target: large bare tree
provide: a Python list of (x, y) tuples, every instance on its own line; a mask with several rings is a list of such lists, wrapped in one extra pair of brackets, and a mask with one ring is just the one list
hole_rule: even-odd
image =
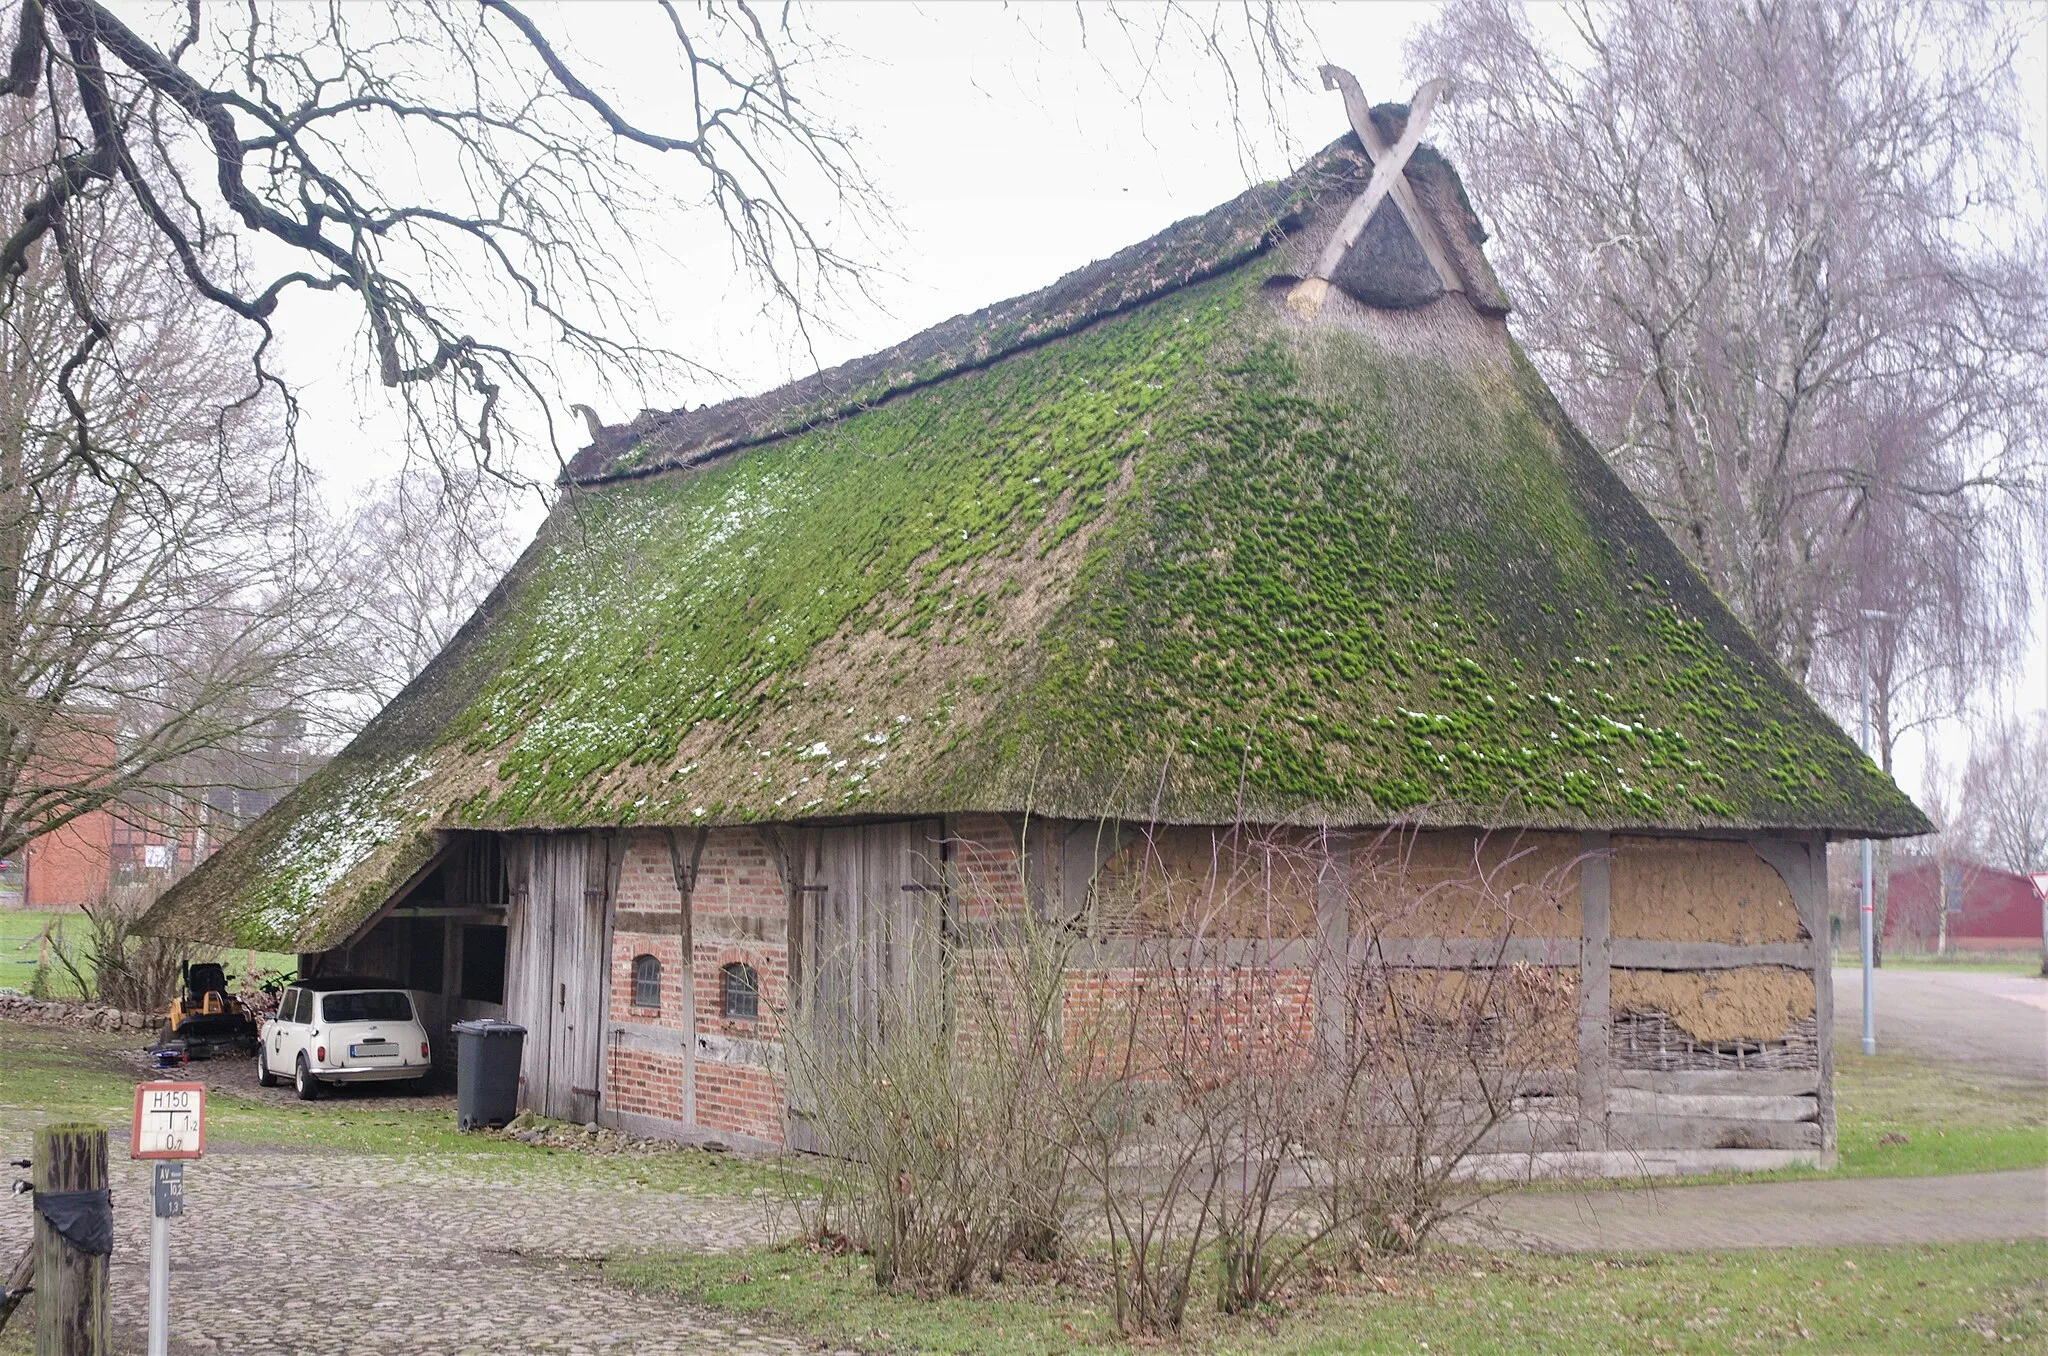
[[(635, 252), (653, 217), (709, 206), (744, 264), (775, 293), (794, 299), (854, 267), (813, 224), (873, 200), (842, 136), (801, 100), (805, 43), (784, 9), (760, 14), (741, 0), (608, 13), (608, 22), (645, 21), (662, 31), (677, 64), (658, 97), (680, 96), (678, 116), (653, 120), (639, 112), (654, 100), (605, 93), (570, 41), (580, 11), (556, 9), (535, 16), (503, 0), (422, 0), (390, 5), (191, 5), (138, 10), (86, 0), (13, 0), (10, 68), (0, 87), (33, 109), (52, 149), (0, 249), (0, 277), (17, 275), (40, 242), (70, 254), (72, 214), (110, 197), (135, 205), (168, 264), (163, 282), (197, 296), (259, 335), (240, 387), (292, 397), (269, 341), (281, 307), (309, 293), (337, 293), (355, 303), (377, 380), (407, 394), (410, 412), (438, 437), (459, 430), (488, 458), (512, 396), (549, 407), (549, 352), (644, 376), (673, 357), (633, 339)], [(78, 363), (107, 341), (108, 321), (84, 289), (72, 289)], [(62, 378), (77, 450), (90, 456), (95, 439), (93, 412)]]
[[(71, 215), (106, 197), (134, 203), (171, 264), (165, 282), (203, 298), (256, 336), (242, 390), (272, 390), (295, 409), (272, 339), (286, 308), (343, 299), (360, 319), (364, 368), (400, 396), (425, 449), (446, 466), (465, 445), (489, 471), (508, 471), (508, 443), (523, 431), (553, 445), (553, 411), (585, 381), (656, 393), (702, 365), (645, 338), (658, 324), (646, 270), (655, 255), (682, 253), (700, 273), (741, 269), (764, 297), (804, 317), (819, 298), (864, 285), (866, 232), (884, 217), (881, 197), (819, 88), (824, 43), (795, 6), (756, 7), (743, 0), (660, 1), (643, 7), (520, 6), (504, 0), (132, 7), (93, 0), (7, 0), (0, 22), (11, 56), (0, 89), (34, 111), (52, 149), (22, 212), (0, 237), (0, 278), (17, 274), (38, 242), (69, 252)], [(1201, 5), (1107, 8), (1139, 54), (1181, 49), (1224, 64), (1235, 107), (1293, 77), (1294, 6), (1286, 0), (1243, 0), (1232, 21), (1201, 21)], [(106, 321), (83, 290), (72, 293), (81, 363), (106, 339)], [(75, 448), (93, 455), (93, 411), (71, 397)], [(732, 257), (707, 263), (702, 247), (723, 241)]]
[(2041, 34), (2037, 15), (1995, 5), (1793, 4), (1746, 0), (1581, 0), (1534, 15), (1514, 0), (1455, 0), (1410, 50), (1420, 68), (1455, 80), (1442, 126), (1496, 233), (1496, 255), (1520, 305), (1517, 334), (1566, 403), (1715, 587), (1790, 672), (1854, 721), (1864, 626), (1873, 649), (1880, 761), (1910, 723), (1957, 710), (1968, 690), (2012, 660), (2028, 602), (2016, 526), (2039, 482), (2048, 399), (2048, 253), (2043, 253), (2042, 188), (2013, 57)]
[(329, 530), (335, 549), (324, 605), (333, 698), (319, 710), (327, 735), (351, 732), (392, 698), (439, 653), (498, 582), (517, 548), (507, 521), (512, 499), (505, 486), (479, 474), (415, 463), (395, 475), (365, 487)]
[[(320, 578), (295, 531), (299, 488), (277, 461), (275, 412), (258, 403), (224, 410), (219, 393), (247, 355), (220, 317), (194, 297), (163, 289), (156, 241), (115, 203), (70, 215), (63, 250), (49, 236), (25, 247), (0, 324), (0, 854), (102, 805), (155, 819), (176, 818), (207, 778), (197, 770), (248, 736), (273, 729), (319, 682), (321, 637), (306, 606), (307, 588)], [(0, 106), (0, 214), (18, 221), (36, 197), (37, 131), (17, 110)], [(100, 342), (82, 348), (76, 299), (83, 295), (105, 331)], [(92, 455), (79, 456), (72, 437), (77, 408), (93, 420)]]

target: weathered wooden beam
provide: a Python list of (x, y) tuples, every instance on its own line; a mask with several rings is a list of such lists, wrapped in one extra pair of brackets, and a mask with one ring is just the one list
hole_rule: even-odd
[(1819, 1086), (1819, 1070), (1810, 1069), (1783, 1071), (1735, 1070), (1668, 1071), (1614, 1070), (1610, 1076), (1611, 1086), (1681, 1094), (1755, 1096), (1804, 1096), (1816, 1094)]
[(1350, 838), (1325, 832), (1323, 839), (1324, 851), (1316, 884), (1316, 972), (1314, 976), (1314, 1003), (1318, 1037), (1325, 1050), (1345, 1051), (1349, 1037), (1349, 989), (1351, 849)]
[[(111, 1350), (107, 1256), (85, 1251), (63, 1237), (38, 1208), (35, 1220), (36, 1276), (36, 1333), (34, 1349), (38, 1356), (106, 1356)], [(104, 1191), (109, 1186), (107, 1132), (99, 1126), (81, 1123), (60, 1123), (37, 1130), (33, 1150), (33, 1185), (38, 1194)]]
[(1818, 1105), (1814, 1096), (1784, 1095), (1743, 1095), (1669, 1092), (1612, 1086), (1609, 1093), (1609, 1112), (1619, 1114), (1701, 1117), (1713, 1119), (1781, 1121), (1817, 1121)]
[(1540, 1115), (1533, 1116), (1516, 1115), (1504, 1118), (1482, 1135), (1474, 1153), (1534, 1153), (1577, 1148), (1579, 1126), (1576, 1116)]
[(1397, 967), (1432, 968), (1465, 968), (1496, 963), (1577, 967), (1582, 961), (1584, 943), (1580, 937), (1550, 937), (1520, 936), (1505, 938), (1409, 938), (1385, 937), (1353, 944), (1353, 963), (1378, 962)]
[(1666, 1149), (1822, 1149), (1822, 1127), (1814, 1122), (1610, 1113), (1606, 1124), (1612, 1146), (1642, 1152)]
[(1583, 941), (1579, 964), (1578, 1087), (1580, 1122), (1579, 1146), (1593, 1151), (1608, 1148), (1607, 1107), (1611, 1056), (1610, 961), (1611, 845), (1608, 833), (1590, 831), (1582, 836), (1580, 873), (1581, 933)]
[(1315, 961), (1315, 943), (1310, 939), (1278, 939), (1268, 940), (1241, 938), (1211, 940), (1113, 938), (1076, 944), (1068, 959), (1070, 969), (1109, 969), (1146, 968), (1302, 969)]
[(1609, 944), (1611, 966), (1626, 969), (1700, 970), (1743, 968), (1753, 966), (1780, 966), (1802, 969), (1810, 968), (1813, 959), (1810, 944), (1802, 942), (1750, 945), (1714, 942), (1652, 940), (1613, 938)]
[(616, 1048), (677, 1057), (684, 1057), (692, 1051), (693, 1043), (687, 1031), (651, 1023), (613, 1022), (607, 1027), (609, 1044)]
[(1824, 1149), (1834, 1151), (1837, 1141), (1833, 1080), (1833, 1036), (1832, 940), (1830, 935), (1826, 840), (1818, 834), (1800, 838), (1759, 836), (1750, 840), (1751, 848), (1786, 881), (1803, 928), (1808, 932), (1809, 959), (1805, 965), (1815, 979), (1818, 1084)]
[(685, 932), (685, 917), (680, 911), (652, 910), (620, 910), (615, 915), (615, 930), (621, 932), (668, 936), (682, 936)]

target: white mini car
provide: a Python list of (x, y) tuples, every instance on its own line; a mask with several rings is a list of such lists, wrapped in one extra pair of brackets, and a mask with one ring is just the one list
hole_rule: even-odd
[(322, 1085), (374, 1081), (411, 1081), (416, 1088), (432, 1073), (431, 1047), (408, 991), (387, 982), (360, 978), (336, 977), (303, 980), (284, 989), (277, 1014), (263, 1028), (257, 1054), (259, 1084), (270, 1088), (290, 1079), (300, 1100), (317, 1098)]

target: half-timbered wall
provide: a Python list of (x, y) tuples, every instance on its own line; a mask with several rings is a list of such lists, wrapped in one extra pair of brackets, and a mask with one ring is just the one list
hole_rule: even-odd
[[(695, 1122), (704, 1129), (729, 1131), (781, 1143), (784, 1133), (784, 1085), (775, 1030), (776, 1015), (788, 1006), (790, 897), (772, 840), (754, 829), (717, 829), (708, 833), (692, 904), (692, 960), (695, 988)], [(721, 1009), (721, 970), (731, 964), (747, 965), (759, 978), (757, 1016), (751, 1020), (728, 1017)]]
[[(791, 1096), (778, 1026), (799, 996), (806, 911), (828, 898), (876, 897), (876, 983), (886, 988), (913, 932), (904, 919), (990, 920), (1030, 908), (1044, 918), (1086, 916), (1090, 943), (1067, 982), (1069, 1027), (1146, 977), (1135, 935), (1171, 918), (1178, 901), (1227, 899), (1209, 918), (1226, 944), (1212, 955), (1218, 995), (1244, 990), (1263, 1024), (1301, 1041), (1332, 1013), (1342, 957), (1442, 976), (1485, 954), (1552, 969), (1579, 1003), (1577, 1042), (1550, 1090), (1566, 1114), (1521, 1148), (1586, 1171), (1690, 1170), (1817, 1159), (1833, 1151), (1831, 998), (1826, 977), (1824, 847), (1795, 836), (1741, 841), (1591, 834), (1265, 835), (1190, 827), (1158, 831), (968, 814), (918, 826), (919, 861), (898, 852), (907, 827), (678, 829), (508, 836), (500, 841), (511, 892), (504, 1011), (528, 1026), (525, 1105), (549, 1114), (600, 1119), (640, 1133), (726, 1133), (779, 1142), (786, 1137)], [(424, 890), (331, 960), (364, 969), (403, 969), (414, 929), (432, 912), (471, 907)], [(723, 1010), (722, 970), (742, 964), (760, 986), (752, 1018)], [(453, 1002), (462, 965), (451, 914), (441, 988)], [(658, 995), (647, 1002), (634, 974), (642, 956), (659, 964)], [(1477, 873), (1488, 877), (1486, 896), (1454, 887)]]

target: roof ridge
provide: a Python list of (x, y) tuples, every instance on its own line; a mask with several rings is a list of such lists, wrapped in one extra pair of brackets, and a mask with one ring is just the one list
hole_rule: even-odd
[[(1301, 225), (1306, 209), (1324, 194), (1357, 190), (1369, 174), (1370, 162), (1352, 132), (1344, 134), (1284, 179), (1258, 184), (1208, 212), (1189, 216), (1114, 254), (1070, 271), (1045, 287), (948, 318), (886, 348), (758, 393), (692, 409), (645, 411), (629, 423), (608, 426), (568, 462), (559, 479), (564, 484), (595, 484), (678, 469), (846, 416), (887, 399), (1053, 340), (1226, 271), (1259, 254)], [(1439, 155), (1423, 164), (1445, 164)]]

